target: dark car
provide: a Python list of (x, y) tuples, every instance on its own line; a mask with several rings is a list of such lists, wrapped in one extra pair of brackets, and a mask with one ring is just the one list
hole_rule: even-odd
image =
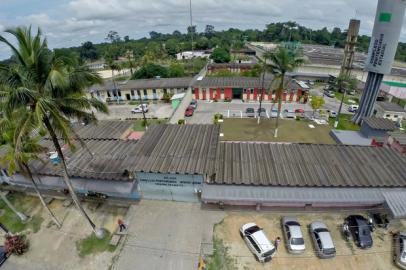
[(0, 246), (0, 266), (5, 262), (8, 256), (7, 257), (7, 253), (4, 246)]
[(193, 116), (194, 110), (195, 109), (191, 106), (188, 106), (185, 112), (185, 116), (188, 117), (189, 117)]
[(247, 117), (255, 117), (255, 112), (254, 108), (248, 108), (247, 107), (246, 112)]
[(360, 215), (350, 215), (345, 219), (344, 226), (348, 229), (352, 236), (357, 246), (363, 249), (371, 248), (373, 244), (373, 241), (371, 233), (371, 224), (369, 223), (367, 219)]
[(267, 117), (266, 110), (266, 109), (262, 107), (263, 108), (258, 108), (257, 113), (259, 115), (262, 117)]

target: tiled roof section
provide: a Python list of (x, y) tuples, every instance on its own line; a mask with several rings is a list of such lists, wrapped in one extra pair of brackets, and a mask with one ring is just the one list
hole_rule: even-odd
[(382, 109), (386, 111), (399, 112), (406, 112), (402, 107), (397, 104), (389, 102), (376, 102), (376, 104), (382, 108)]
[[(116, 82), (117, 89), (147, 89), (180, 88), (188, 88), (190, 85), (193, 79), (192, 77), (182, 77), (178, 78), (169, 78), (151, 79), (147, 79), (131, 80), (120, 82)], [(95, 85), (89, 88), (89, 92), (93, 92), (97, 90), (113, 90), (115, 85), (110, 81), (105, 83), (102, 85)]]
[[(201, 87), (219, 87), (223, 88), (225, 87), (246, 88), (252, 88), (261, 87), (262, 83), (262, 82), (259, 78), (247, 77), (206, 77), (201, 80), (195, 82), (194, 86)], [(269, 88), (272, 82), (272, 80), (268, 79), (267, 81), (266, 79), (264, 84), (266, 88)]]
[(151, 127), (145, 134), (138, 143), (138, 159), (136, 171), (144, 172), (165, 173), (194, 174), (212, 174), (214, 171), (214, 167), (219, 134), (219, 126), (215, 125), (157, 125)]
[(393, 131), (396, 129), (396, 125), (395, 124), (392, 120), (384, 118), (370, 117), (366, 117), (364, 118), (363, 119), (363, 125), (364, 123), (366, 124), (370, 127), (377, 130), (389, 131)]
[[(74, 177), (81, 178), (99, 180), (109, 180), (128, 181), (132, 180), (127, 172), (133, 172), (137, 160), (136, 149), (136, 141), (122, 141), (108, 140), (104, 141), (94, 140), (86, 141), (87, 149), (82, 147), (77, 142), (77, 147), (74, 152), (70, 151), (67, 146), (64, 146), (64, 152), (70, 177)], [(61, 166), (53, 165), (48, 157), (43, 157), (44, 163), (37, 161), (33, 161), (30, 165), (34, 172), (40, 175), (55, 176), (62, 176)], [(54, 148), (51, 140), (44, 140), (43, 145), (52, 152)]]
[(215, 172), (210, 178), (209, 184), (226, 184), (270, 186), (315, 187), (406, 187), (406, 159), (399, 153), (390, 149), (382, 148), (355, 146), (323, 145), (297, 144), (280, 144), (237, 142), (221, 142), (218, 147), (218, 151)]
[(124, 139), (130, 134), (133, 124), (134, 126), (134, 121), (107, 120), (99, 120), (98, 122), (86, 125), (80, 123), (74, 124), (73, 128), (76, 133), (79, 137), (84, 140), (115, 140)]

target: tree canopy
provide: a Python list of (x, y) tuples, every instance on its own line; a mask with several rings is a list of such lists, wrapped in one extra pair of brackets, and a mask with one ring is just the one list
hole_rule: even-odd
[(230, 53), (224, 48), (215, 48), (210, 57), (216, 63), (228, 63), (231, 59)]

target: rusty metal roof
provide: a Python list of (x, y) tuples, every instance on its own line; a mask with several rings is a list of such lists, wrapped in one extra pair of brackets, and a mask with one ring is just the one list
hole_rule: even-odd
[(406, 187), (406, 159), (399, 153), (391, 149), (383, 148), (356, 146), (295, 144), (281, 144), (246, 142), (221, 142), (218, 147), (218, 151), (215, 172), (211, 177), (208, 183), (215, 184), (230, 184), (264, 186), (325, 187)]
[(114, 140), (125, 139), (126, 136), (130, 134), (133, 124), (134, 126), (134, 121), (109, 120), (100, 120), (95, 123), (90, 124), (86, 125), (79, 123), (73, 125), (74, 130), (79, 137), (84, 140)]
[(219, 134), (219, 125), (167, 125), (158, 125), (150, 127), (138, 143), (137, 162), (136, 171), (143, 172), (166, 173), (193, 174), (208, 174), (213, 173)]
[(393, 131), (397, 129), (396, 125), (395, 124), (392, 120), (384, 118), (370, 117), (366, 117), (364, 118), (363, 119), (363, 124), (366, 124), (373, 129), (387, 131)]

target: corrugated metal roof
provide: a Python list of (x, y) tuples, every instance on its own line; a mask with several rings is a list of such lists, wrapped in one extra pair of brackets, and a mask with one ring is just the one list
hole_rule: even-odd
[(136, 171), (144, 172), (165, 173), (194, 174), (212, 174), (214, 171), (214, 166), (219, 133), (219, 125), (157, 125), (149, 128), (148, 130), (138, 143), (138, 159)]
[[(73, 177), (100, 180), (118, 180), (123, 181), (130, 180), (128, 172), (134, 172), (135, 165), (137, 160), (136, 141), (96, 140), (85, 141), (88, 150), (82, 147), (78, 144), (74, 152), (70, 151), (67, 146), (63, 146), (69, 175)], [(36, 161), (31, 162), (30, 165), (33, 171), (40, 175), (57, 176), (62, 176), (61, 166), (53, 165), (50, 159), (44, 155), (43, 160), (45, 162)], [(49, 140), (43, 140), (42, 143), (49, 151), (54, 151), (53, 143)]]
[(406, 159), (399, 153), (391, 149), (383, 148), (356, 146), (331, 145), (291, 144), (281, 144), (246, 142), (219, 142), (215, 171), (211, 178), (209, 183), (218, 184), (227, 184), (269, 186), (326, 187), (406, 187)]
[(370, 127), (377, 130), (392, 131), (393, 131), (396, 129), (396, 125), (395, 124), (392, 120), (384, 118), (370, 117), (366, 117), (364, 118), (363, 119), (363, 125), (364, 123), (366, 124)]
[[(196, 81), (193, 85), (194, 87), (221, 88), (228, 88), (226, 87), (235, 88), (260, 88), (262, 85), (262, 79), (253, 77), (206, 77), (199, 81)], [(271, 88), (276, 89), (279, 82), (276, 80), (272, 80), (272, 76), (266, 76), (264, 83), (264, 87), (267, 89)], [(301, 88), (295, 80), (290, 80), (287, 84), (286, 89), (291, 90), (296, 90)]]
[(384, 192), (383, 195), (389, 208), (391, 211), (394, 218), (406, 218), (406, 191), (387, 191), (389, 192)]
[(376, 105), (380, 107), (385, 111), (400, 112), (406, 112), (401, 106), (395, 103), (387, 102), (376, 102)]
[(86, 140), (114, 140), (125, 139), (126, 135), (130, 133), (131, 129), (134, 124), (134, 121), (107, 120), (100, 120), (94, 124), (83, 125), (79, 123), (72, 125), (75, 131), (81, 139)]
[(202, 191), (202, 201), (213, 202), (224, 201), (222, 202), (233, 201), (235, 202), (240, 201), (258, 203), (303, 203), (307, 204), (322, 203), (345, 203), (352, 204), (356, 203), (361, 204), (381, 204), (385, 202), (381, 189), (377, 188), (314, 188), (292, 187), (265, 187), (233, 185), (216, 185), (204, 184)]
[(406, 134), (405, 132), (401, 132), (399, 131), (397, 132), (390, 132), (389, 135), (394, 139), (401, 145), (406, 145)]
[[(131, 80), (120, 82), (116, 82), (117, 89), (152, 89), (175, 88), (188, 88), (190, 85), (193, 79), (192, 77), (181, 77), (177, 78), (171, 78), (149, 79), (145, 79)], [(103, 85), (95, 85), (89, 88), (89, 92), (93, 92), (97, 90), (101, 91), (102, 90), (113, 90), (114, 86), (113, 82), (109, 81), (104, 83)]]

